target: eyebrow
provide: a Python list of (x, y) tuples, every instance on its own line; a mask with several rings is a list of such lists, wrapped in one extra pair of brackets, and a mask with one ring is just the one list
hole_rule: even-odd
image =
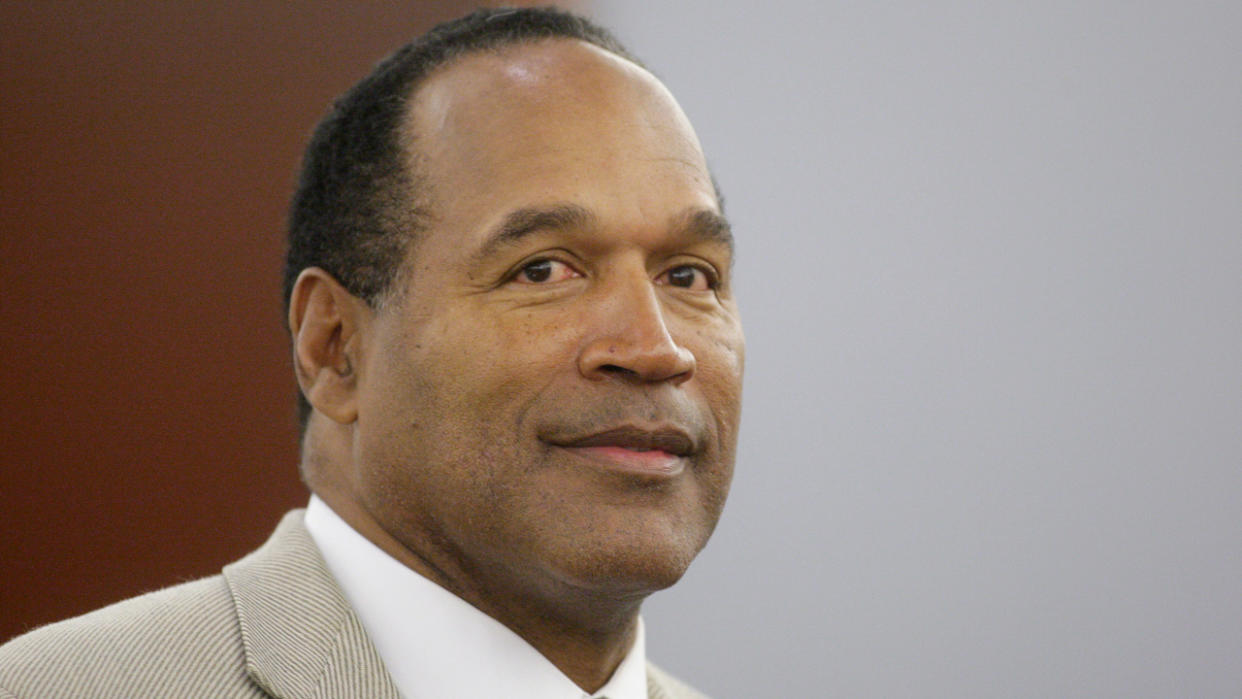
[(587, 209), (575, 204), (564, 203), (541, 208), (522, 208), (509, 213), (489, 236), (474, 255), (474, 259), (484, 259), (500, 249), (514, 244), (526, 237), (538, 232), (566, 230), (577, 228), (594, 228), (597, 223), (597, 217)]
[[(561, 231), (573, 229), (590, 229), (599, 227), (598, 217), (586, 208), (570, 202), (541, 207), (522, 208), (509, 213), (488, 237), (473, 256), (477, 260), (487, 258), (498, 250), (515, 244), (525, 238), (536, 233)], [(695, 239), (722, 244), (733, 250), (733, 237), (730, 223), (721, 213), (708, 209), (691, 208), (673, 216), (669, 226), (674, 239)]]
[(674, 218), (671, 227), (674, 235), (679, 238), (695, 239), (722, 244), (732, 250), (734, 246), (734, 240), (730, 223), (722, 214), (712, 210), (695, 208), (687, 210)]

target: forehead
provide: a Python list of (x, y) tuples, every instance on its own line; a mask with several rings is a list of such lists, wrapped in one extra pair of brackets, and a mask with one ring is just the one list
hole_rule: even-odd
[(480, 219), (553, 201), (574, 202), (606, 220), (613, 214), (666, 219), (671, 213), (689, 208), (717, 208), (713, 186), (696, 136), (684, 114), (665, 87), (644, 69), (583, 41), (553, 39), (467, 55), (434, 72), (414, 95), (406, 136), (417, 169), (430, 192), (429, 205), (433, 220), (450, 226), (479, 227), (495, 222)]
[(482, 140), (503, 133), (513, 137), (519, 130), (525, 140), (540, 139), (562, 133), (566, 124), (575, 122), (602, 132), (624, 126), (627, 118), (645, 118), (649, 127), (683, 131), (697, 152), (698, 144), (687, 120), (663, 84), (641, 67), (589, 43), (567, 39), (547, 39), (468, 54), (434, 70), (415, 93), (411, 110), (410, 133), (425, 149), (462, 140)]

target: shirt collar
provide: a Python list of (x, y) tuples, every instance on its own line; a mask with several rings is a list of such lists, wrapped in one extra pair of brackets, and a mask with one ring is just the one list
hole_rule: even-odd
[(647, 687), (644, 628), (640, 617), (633, 645), (606, 685), (593, 695), (584, 692), (531, 645), (502, 624), (395, 559), (353, 529), (314, 494), (305, 514), (305, 525), (400, 691), (410, 699), (446, 697), (465, 699), (493, 699), (499, 695), (512, 699), (582, 699), (586, 697), (606, 697), (610, 699), (647, 699)]

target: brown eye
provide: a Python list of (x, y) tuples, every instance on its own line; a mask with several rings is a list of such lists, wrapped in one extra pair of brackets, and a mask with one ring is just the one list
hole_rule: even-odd
[(550, 260), (542, 260), (530, 264), (522, 268), (520, 275), (524, 281), (535, 283), (544, 282), (551, 276), (552, 264)]
[(706, 291), (714, 288), (714, 280), (703, 270), (693, 265), (683, 265), (672, 268), (660, 276), (667, 285), (698, 291)]
[(560, 281), (580, 276), (575, 270), (564, 263), (550, 259), (539, 259), (531, 262), (520, 268), (514, 277), (514, 281), (527, 284), (541, 284)]

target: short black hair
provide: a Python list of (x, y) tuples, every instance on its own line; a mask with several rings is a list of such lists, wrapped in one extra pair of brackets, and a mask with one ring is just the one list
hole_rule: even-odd
[[(488, 8), (439, 25), (395, 51), (375, 67), (370, 74), (337, 99), (315, 129), (307, 147), (288, 218), (288, 243), (284, 274), (284, 305), (287, 312), (294, 283), (305, 268), (320, 267), (373, 308), (379, 306), (398, 278), (403, 262), (417, 233), (427, 228), (429, 216), (416, 169), (412, 167), (415, 155), (402, 147), (401, 133), (414, 92), (431, 71), (465, 55), (551, 38), (579, 39), (641, 65), (608, 31), (577, 15), (555, 8)], [(311, 410), (310, 403), (298, 392), (298, 417), (303, 430)]]

